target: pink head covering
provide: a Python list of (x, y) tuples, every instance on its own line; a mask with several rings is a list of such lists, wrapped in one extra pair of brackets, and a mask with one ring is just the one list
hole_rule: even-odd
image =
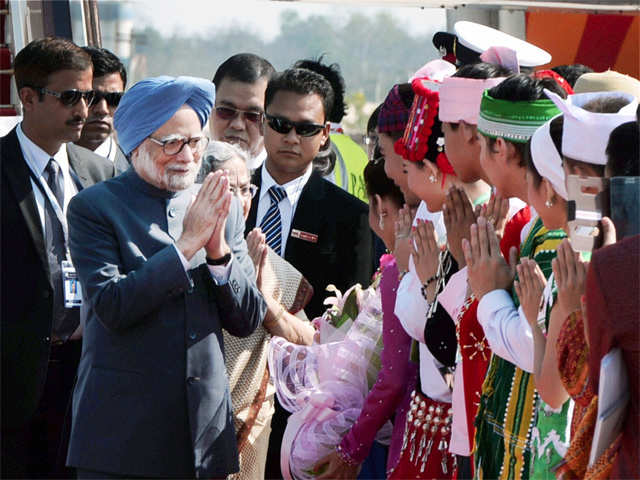
[[(504, 77), (485, 79), (474, 79), (458, 77), (444, 78), (440, 93), (440, 104), (439, 117), (442, 122), (457, 123), (462, 120), (469, 124), (477, 125), (483, 91), (495, 86), (503, 81)], [(498, 46), (492, 46), (481, 54), (480, 59), (484, 62), (502, 66), (517, 74), (520, 70), (516, 51), (508, 47)]]
[(440, 88), (440, 100), (439, 117), (442, 122), (456, 123), (463, 121), (469, 124), (477, 125), (482, 95), (485, 89), (489, 89), (497, 85), (503, 81), (504, 77), (484, 79), (474, 79), (458, 77), (450, 77), (444, 79)]

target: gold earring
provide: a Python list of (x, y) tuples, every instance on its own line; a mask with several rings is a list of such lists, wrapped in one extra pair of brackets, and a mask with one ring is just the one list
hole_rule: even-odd
[(552, 199), (551, 201), (550, 199), (545, 202), (545, 206), (548, 208), (551, 208), (553, 205)]

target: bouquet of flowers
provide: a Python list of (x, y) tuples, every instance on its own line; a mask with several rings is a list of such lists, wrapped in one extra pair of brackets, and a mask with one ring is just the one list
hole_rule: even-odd
[[(327, 288), (336, 295), (324, 301), (329, 307), (325, 313), (314, 321), (319, 333), (315, 344), (307, 347), (293, 344), (280, 337), (271, 338), (269, 357), (269, 368), (281, 406), (291, 412), (282, 442), (281, 459), (282, 473), (285, 479), (311, 479), (322, 472), (314, 471), (315, 464), (336, 447), (358, 417), (370, 388), (376, 380), (380, 365), (381, 336), (382, 332), (382, 312), (379, 291), (372, 286), (366, 289), (356, 285), (342, 295), (333, 285)], [(387, 423), (378, 434), (378, 438), (390, 438), (391, 424)]]

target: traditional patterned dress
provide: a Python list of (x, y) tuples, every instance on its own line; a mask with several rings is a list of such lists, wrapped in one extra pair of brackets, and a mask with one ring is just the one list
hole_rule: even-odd
[(410, 401), (409, 395), (414, 388), (417, 380), (417, 364), (410, 360), (411, 339), (404, 331), (394, 312), (399, 273), (394, 256), (386, 254), (380, 259), (381, 271), (380, 289), (383, 318), (383, 349), (380, 355), (381, 367), (376, 382), (366, 398), (359, 417), (340, 443), (338, 450), (344, 461), (353, 464), (362, 464), (368, 456), (377, 433), (383, 425), (396, 414), (387, 465), (387, 469), (392, 469), (397, 463), (405, 426), (404, 420)]
[[(536, 424), (536, 407), (538, 398), (531, 375), (498, 356), (493, 354), (483, 386), (476, 422), (475, 452), (476, 478), (497, 479), (516, 479), (529, 478), (532, 466), (531, 457), (531, 439), (532, 429)], [(561, 241), (567, 235), (561, 230), (547, 231), (539, 217), (535, 222), (521, 248), (520, 258), (533, 258), (547, 278), (551, 273), (551, 262)], [(514, 290), (512, 294), (515, 306), (520, 306)]]
[[(456, 416), (459, 410), (463, 410), (466, 421), (470, 453), (476, 429), (474, 424), (481, 394), (482, 386), (489, 364), (491, 356), (491, 350), (485, 337), (484, 332), (477, 318), (478, 302), (473, 293), (464, 303), (458, 314), (458, 320), (456, 329), (458, 342), (459, 362), (456, 374), (456, 382), (461, 382), (463, 386), (455, 384), (454, 389), (463, 388), (464, 404), (464, 409), (457, 409), (455, 392), (454, 396), (454, 431), (457, 421)], [(524, 207), (514, 215), (507, 223), (500, 244), (502, 254), (508, 260), (511, 246), (520, 247), (520, 232), (529, 221), (531, 216), (529, 207)]]

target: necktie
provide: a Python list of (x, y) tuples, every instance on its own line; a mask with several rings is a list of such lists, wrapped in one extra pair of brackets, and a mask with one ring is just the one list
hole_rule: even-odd
[[(45, 242), (52, 284), (54, 292), (53, 301), (53, 316), (52, 333), (57, 337), (64, 340), (70, 336), (76, 328), (79, 322), (79, 309), (75, 308), (68, 312), (64, 305), (63, 279), (62, 278), (61, 263), (66, 257), (65, 241), (62, 226), (47, 196), (45, 200)], [(61, 210), (63, 210), (64, 194), (62, 177), (58, 163), (52, 157), (45, 170), (47, 177), (47, 183), (55, 197)]]
[(279, 207), (278, 205), (282, 199), (286, 197), (286, 192), (284, 188), (276, 185), (273, 185), (268, 191), (271, 201), (269, 208), (262, 220), (260, 227), (266, 238), (267, 245), (273, 249), (278, 255), (282, 255), (281, 248), (281, 217)]
[(48, 175), (47, 181), (48, 185), (54, 194), (56, 198), (62, 211), (64, 204), (64, 192), (61, 183), (60, 167), (59, 166), (55, 159), (51, 158), (45, 170)]

